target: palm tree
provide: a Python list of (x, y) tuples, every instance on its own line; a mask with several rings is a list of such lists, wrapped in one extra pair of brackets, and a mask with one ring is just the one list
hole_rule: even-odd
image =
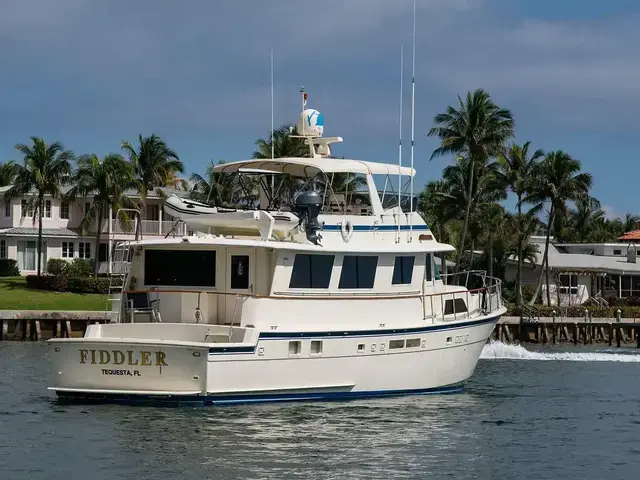
[[(199, 174), (192, 174), (190, 179), (193, 185), (190, 195), (192, 199), (217, 206), (228, 207), (237, 207), (242, 203), (251, 207), (258, 198), (257, 191), (257, 182), (253, 177), (246, 175), (239, 174), (219, 173), (214, 170), (215, 166), (212, 161), (207, 169), (204, 177)], [(217, 164), (225, 163), (221, 161)]]
[(546, 273), (547, 291), (547, 303), (550, 304), (548, 257), (551, 230), (558, 214), (564, 214), (568, 209), (567, 202), (572, 201), (577, 202), (587, 197), (592, 184), (592, 176), (588, 173), (581, 172), (581, 163), (562, 150), (556, 150), (547, 154), (542, 162), (535, 169), (535, 180), (528, 200), (536, 203), (549, 202), (549, 213), (546, 231), (545, 247), (540, 276), (534, 297), (530, 303), (532, 304), (537, 296), (542, 284), (543, 279)]
[(605, 214), (599, 201), (593, 197), (585, 197), (575, 202), (577, 206), (575, 210), (570, 211), (570, 217), (568, 223), (568, 238), (570, 241), (583, 242), (594, 241), (601, 236), (605, 218)]
[[(459, 158), (466, 159), (470, 172), (474, 172), (477, 168), (485, 168), (490, 159), (503, 152), (505, 142), (514, 135), (514, 121), (510, 111), (499, 107), (495, 104), (488, 93), (481, 89), (477, 89), (473, 92), (468, 92), (465, 101), (458, 97), (458, 109), (448, 105), (446, 112), (436, 115), (434, 119), (435, 126), (429, 130), (428, 136), (437, 136), (440, 140), (440, 146), (432, 153), (431, 158), (451, 154)], [(457, 272), (464, 247), (472, 206), (472, 198), (474, 175), (470, 173), (468, 177), (467, 198), (463, 227), (461, 231), (456, 266)]]
[(544, 156), (544, 152), (538, 148), (529, 156), (529, 151), (531, 142), (527, 141), (521, 146), (514, 143), (508, 147), (504, 153), (498, 155), (497, 161), (501, 172), (509, 189), (516, 195), (517, 227), (518, 234), (517, 249), (517, 255), (518, 261), (516, 281), (516, 305), (520, 306), (522, 302), (522, 280), (523, 256), (521, 250), (524, 246), (528, 236), (525, 236), (525, 230), (524, 225), (525, 219), (522, 213), (523, 200), (531, 185), (534, 171), (540, 160)]
[[(125, 194), (126, 189), (132, 185), (135, 179), (133, 166), (118, 154), (112, 153), (100, 160), (95, 154), (83, 155), (77, 161), (77, 169), (72, 178), (73, 187), (68, 194), (69, 199), (73, 200), (79, 196), (93, 195), (93, 201), (89, 209), (85, 214), (80, 226), (84, 235), (90, 226), (96, 224), (97, 218), (96, 239), (96, 253), (94, 261), (94, 273), (98, 274), (99, 260), (98, 251), (100, 243), (103, 217), (108, 212), (110, 206), (115, 211), (121, 208), (130, 207), (130, 200)], [(126, 216), (122, 211), (120, 221), (126, 221)]]
[[(310, 151), (309, 146), (305, 144), (303, 138), (296, 138), (297, 132), (294, 126), (284, 125), (273, 132), (268, 139), (259, 138), (256, 142), (256, 150), (252, 153), (252, 158), (257, 159), (283, 158), (292, 157), (309, 157)], [(297, 178), (292, 177), (288, 175), (280, 175), (271, 179), (271, 191), (272, 202), (278, 202), (282, 204), (287, 204), (292, 202), (295, 195), (301, 187), (303, 183)], [(270, 205), (274, 208), (278, 205)]]
[(16, 166), (15, 162), (11, 161), (6, 161), (8, 162), (0, 163), (0, 187), (5, 186), (11, 185), (14, 180), (16, 172)]
[(624, 220), (623, 225), (624, 231), (623, 233), (629, 232), (640, 228), (640, 216), (635, 215), (627, 213)]
[[(56, 142), (47, 145), (43, 139), (31, 136), (32, 146), (18, 143), (15, 147), (23, 156), (23, 165), (15, 165), (15, 177), (13, 185), (5, 194), (5, 201), (9, 201), (13, 198), (30, 195), (27, 206), (34, 209), (34, 223), (37, 214), (38, 221), (37, 262), (37, 275), (41, 276), (42, 244), (42, 230), (44, 203), (45, 194), (56, 198), (61, 196), (61, 186), (67, 179), (71, 172), (71, 160), (75, 157), (72, 152), (64, 149), (62, 143)], [(22, 215), (26, 213), (23, 208)]]
[(478, 227), (478, 237), (486, 239), (487, 263), (487, 273), (489, 277), (493, 277), (494, 265), (494, 254), (495, 244), (500, 242), (505, 243), (504, 240), (509, 236), (512, 219), (503, 206), (498, 203), (491, 202), (485, 204), (479, 209), (474, 217), (475, 223)]
[[(284, 125), (273, 132), (268, 139), (259, 138), (256, 142), (256, 149), (253, 153), (252, 158), (257, 159), (265, 159), (276, 158), (299, 157), (308, 157), (311, 151), (302, 138), (296, 138), (297, 132), (295, 128), (288, 125)], [(272, 144), (274, 148), (272, 152)]]
[[(451, 193), (450, 184), (443, 180), (438, 180), (429, 182), (419, 196), (418, 205), (418, 210), (430, 227), (431, 231), (435, 233), (436, 237), (439, 242), (445, 243), (449, 242), (448, 228), (451, 220), (455, 219), (457, 215), (457, 210)], [(441, 270), (444, 274), (446, 270), (446, 253), (441, 253)]]
[(136, 187), (142, 199), (141, 207), (144, 212), (148, 192), (153, 191), (156, 187), (173, 186), (176, 179), (176, 173), (184, 173), (184, 166), (176, 152), (170, 149), (164, 141), (158, 135), (153, 134), (147, 137), (138, 136), (138, 144), (135, 149), (127, 140), (122, 142), (121, 147), (127, 154), (134, 170)]

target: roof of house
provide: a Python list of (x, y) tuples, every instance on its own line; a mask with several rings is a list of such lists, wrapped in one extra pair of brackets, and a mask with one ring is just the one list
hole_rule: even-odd
[(330, 173), (347, 173), (381, 175), (396, 175), (400, 173), (404, 176), (414, 176), (415, 170), (408, 167), (401, 167), (397, 165), (348, 159), (340, 159), (323, 157), (319, 158), (309, 158), (292, 157), (288, 158), (264, 159), (252, 159), (220, 164), (214, 167), (215, 172), (228, 173), (265, 173), (286, 174), (299, 177), (312, 177), (321, 172)]
[[(157, 187), (153, 191), (149, 191), (146, 198), (155, 199), (163, 198), (163, 196), (175, 195), (179, 197), (188, 197), (189, 193), (187, 191), (170, 187)], [(140, 198), (140, 195), (138, 191), (134, 189), (128, 189), (124, 192), (126, 196), (132, 198)], [(60, 189), (62, 194), (66, 194), (71, 190), (72, 186), (70, 185), (63, 185)], [(11, 186), (0, 187), (0, 194), (3, 194), (11, 188)], [(162, 195), (158, 193), (158, 190), (162, 192)]]
[[(12, 227), (13, 228), (0, 229), (0, 235), (5, 236), (38, 236), (38, 228)], [(80, 235), (75, 231), (65, 228), (43, 228), (42, 233), (43, 237), (79, 237)]]
[[(640, 263), (635, 263), (627, 262), (626, 257), (617, 257), (585, 254), (563, 253), (557, 249), (553, 243), (549, 243), (549, 266), (552, 270), (572, 272), (583, 271), (622, 274), (640, 274)], [(542, 265), (542, 259), (544, 252), (544, 240), (539, 237), (531, 237), (530, 242), (538, 246), (535, 264), (538, 266)], [(507, 260), (512, 263), (516, 261), (516, 257), (512, 256)]]
[(621, 241), (640, 240), (640, 230), (632, 230), (634, 231), (627, 232), (619, 238), (617, 239)]

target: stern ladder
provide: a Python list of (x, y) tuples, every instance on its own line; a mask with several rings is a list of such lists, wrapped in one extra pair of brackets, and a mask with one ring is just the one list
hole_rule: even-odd
[[(109, 281), (107, 305), (107, 311), (110, 315), (110, 323), (119, 323), (121, 316), (123, 305), (123, 293), (124, 287), (128, 284), (132, 257), (130, 241), (122, 241), (116, 242), (115, 237), (115, 232), (111, 232), (110, 244), (113, 246), (111, 260), (109, 267)], [(116, 218), (119, 218), (120, 212), (134, 212), (140, 219), (140, 212), (136, 209), (119, 209), (116, 214)], [(139, 228), (136, 226), (135, 237), (135, 241), (140, 240)]]

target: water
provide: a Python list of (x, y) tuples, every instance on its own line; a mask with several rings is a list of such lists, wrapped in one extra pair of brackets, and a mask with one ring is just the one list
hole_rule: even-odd
[(635, 350), (575, 348), (528, 348), (495, 344), (486, 346), (475, 374), (464, 394), (330, 403), (272, 404), (188, 409), (109, 406), (58, 406), (48, 392), (48, 357), (45, 343), (0, 343), (0, 479), (195, 479), (270, 478), (304, 479), (441, 478), (470, 479), (636, 479), (640, 477), (640, 356)]

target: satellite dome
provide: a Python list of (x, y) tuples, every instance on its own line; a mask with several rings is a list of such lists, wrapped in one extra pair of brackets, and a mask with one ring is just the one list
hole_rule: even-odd
[(308, 136), (321, 137), (323, 134), (323, 115), (318, 111), (314, 109), (306, 109), (301, 114), (296, 126), (299, 135)]

